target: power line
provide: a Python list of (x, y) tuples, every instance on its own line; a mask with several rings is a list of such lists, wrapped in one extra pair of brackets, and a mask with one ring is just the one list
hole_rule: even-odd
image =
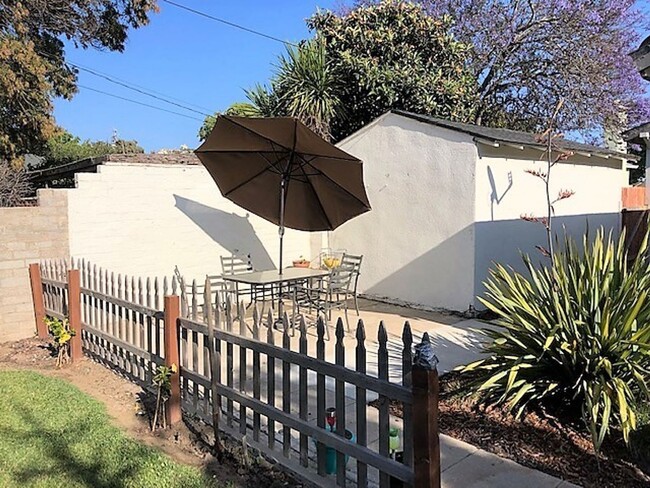
[(137, 87), (137, 85), (122, 81), (107, 74), (102, 73), (89, 68), (83, 67), (71, 62), (66, 63), (82, 71), (83, 71), (104, 79), (115, 84), (150, 97), (192, 112), (205, 116), (209, 116), (210, 114), (202, 111), (196, 110), (186, 105), (172, 101), (170, 97), (166, 95), (164, 96), (155, 95), (153, 91), (149, 89), (142, 89)]
[(124, 97), (107, 92), (94, 88), (79, 84), (77, 86), (80, 88), (102, 94), (107, 96), (126, 101), (146, 107), (154, 109), (198, 121), (203, 123), (203, 120), (193, 116), (170, 110), (160, 107), (152, 105), (132, 99)]
[[(119, 85), (128, 89), (161, 101), (198, 114), (204, 116), (209, 116), (211, 110), (191, 103), (151, 89), (116, 77), (107, 73), (72, 62), (61, 59), (60, 61), (70, 68), (74, 68), (104, 79), (112, 83)], [(38, 54), (50, 60), (57, 61), (49, 55), (37, 50)], [(194, 110), (191, 106), (196, 107), (206, 111)]]
[(238, 24), (206, 13), (169, 0), (160, 0), (176, 7), (206, 18), (252, 34), (272, 40), (283, 44), (284, 45), (289, 45), (295, 47), (299, 47), (299, 45), (273, 36)]

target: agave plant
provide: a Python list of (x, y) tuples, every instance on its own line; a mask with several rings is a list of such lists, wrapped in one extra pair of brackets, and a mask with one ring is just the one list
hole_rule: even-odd
[(600, 229), (593, 240), (586, 234), (581, 249), (570, 237), (565, 237), (564, 249), (556, 253), (552, 266), (535, 267), (528, 256), (523, 257), (528, 276), (497, 264), (486, 282), (487, 292), (481, 303), (499, 316), (496, 329), (482, 331), (490, 340), (486, 346), (487, 358), (462, 367), (462, 372), (475, 372), (474, 387), (487, 403), (506, 405), (519, 416), (529, 407), (574, 408), (582, 417), (591, 434), (594, 449), (598, 450), (611, 427), (620, 428), (626, 441), (636, 426), (635, 406), (637, 402), (648, 398), (647, 376), (650, 364), (650, 263), (645, 257), (648, 239), (646, 234), (637, 259), (628, 264), (624, 236), (617, 240)]

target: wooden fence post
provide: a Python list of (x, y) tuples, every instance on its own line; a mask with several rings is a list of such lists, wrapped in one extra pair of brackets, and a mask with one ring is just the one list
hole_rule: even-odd
[(29, 270), (35, 318), (37, 334), (40, 339), (48, 339), (48, 330), (45, 323), (45, 313), (43, 289), (41, 278), (40, 267), (38, 263), (33, 263), (29, 265)]
[(170, 397), (167, 403), (166, 410), (166, 423), (171, 426), (180, 421), (182, 417), (181, 412), (180, 379), (179, 349), (178, 332), (178, 320), (180, 316), (180, 303), (178, 295), (164, 296), (164, 341), (165, 365), (174, 369), (170, 379), (171, 386), (170, 391)]
[[(416, 359), (412, 369), (412, 381), (413, 401), (412, 416), (413, 428), (414, 486), (420, 488), (441, 488), (440, 448), (438, 423), (439, 413), (438, 407), (439, 389), (438, 373), (435, 364), (428, 367), (417, 364), (417, 345), (416, 348)], [(429, 341), (428, 334), (425, 333), (421, 345)]]
[(81, 303), (80, 278), (79, 270), (75, 269), (68, 270), (68, 316), (70, 328), (75, 331), (75, 335), (70, 340), (70, 356), (72, 363), (81, 360), (83, 356), (82, 345)]

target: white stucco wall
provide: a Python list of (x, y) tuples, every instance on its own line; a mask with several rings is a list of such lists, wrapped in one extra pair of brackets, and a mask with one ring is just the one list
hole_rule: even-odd
[(469, 136), (392, 114), (386, 114), (371, 125), (340, 143), (338, 147), (364, 160), (364, 176), (372, 211), (350, 221), (330, 234), (330, 247), (344, 249), (351, 253), (364, 255), (359, 286), (362, 293), (425, 306), (465, 310), (473, 300), (474, 284), (474, 172), (477, 149)]
[[(525, 252), (536, 258), (543, 259), (534, 246), (545, 245), (546, 237), (543, 225), (522, 221), (520, 217), (523, 213), (540, 217), (546, 215), (544, 185), (540, 179), (526, 173), (526, 169), (546, 171), (546, 163), (542, 161), (543, 155), (541, 151), (529, 149), (524, 150), (508, 147), (491, 148), (485, 145), (478, 145), (480, 157), (477, 162), (476, 179), (476, 257), (475, 265), (476, 293), (481, 294), (484, 290), (482, 284), (493, 261), (509, 264), (521, 269), (520, 251)], [(555, 204), (554, 229), (562, 239), (565, 230), (579, 240), (588, 227), (593, 233), (600, 225), (618, 232), (620, 228), (621, 195), (622, 187), (626, 186), (628, 176), (621, 160), (613, 158), (605, 159), (595, 156), (589, 157), (577, 155), (564, 162), (558, 163), (552, 170), (550, 183), (551, 195), (557, 195), (560, 190), (573, 190), (576, 194)]]
[[(220, 257), (236, 251), (250, 253), (256, 269), (270, 269), (277, 266), (279, 247), (277, 226), (247, 212), (223, 197), (207, 171), (200, 165), (151, 164), (135, 163), (106, 163), (98, 168), (98, 173), (81, 173), (77, 175), (77, 188), (69, 190), (69, 212), (70, 252), (72, 256), (85, 258), (114, 272), (144, 276), (170, 276), (176, 264), (186, 277), (201, 279), (207, 274), (221, 273)], [(316, 255), (320, 249), (322, 236), (287, 229), (285, 236), (285, 265), (302, 255), (308, 257)]]
[[(497, 148), (477, 143), (472, 136), (420, 122), (394, 114), (387, 114), (338, 145), (364, 161), (364, 173), (372, 211), (347, 223), (330, 235), (331, 246), (364, 255), (360, 288), (362, 293), (420, 305), (465, 311), (471, 305), (481, 308), (476, 296), (483, 293), (483, 282), (493, 261), (521, 268), (520, 251), (532, 254), (534, 258), (543, 259), (534, 246), (546, 243), (543, 226), (520, 220), (523, 213), (545, 216), (545, 197), (542, 181), (524, 171), (543, 167), (540, 150), (514, 148), (504, 145)], [(551, 187), (554, 194), (563, 189), (575, 190), (575, 195), (556, 204), (556, 229), (561, 232), (564, 228), (579, 239), (588, 227), (593, 231), (601, 225), (618, 233), (620, 225), (621, 188), (627, 184), (627, 173), (620, 159), (577, 155), (553, 168)]]

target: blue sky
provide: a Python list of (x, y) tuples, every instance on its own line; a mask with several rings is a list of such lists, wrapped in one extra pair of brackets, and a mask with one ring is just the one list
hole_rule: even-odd
[[(282, 44), (241, 31), (160, 2), (160, 12), (152, 16), (149, 26), (131, 32), (124, 53), (77, 49), (70, 45), (66, 49), (69, 61), (211, 110), (223, 110), (233, 102), (245, 100), (243, 89), (269, 79), (276, 56), (285, 50)], [(194, 147), (199, 143), (196, 135), (201, 122), (143, 107), (81, 88), (72, 101), (56, 100), (54, 113), (58, 124), (83, 139), (109, 140), (115, 129), (122, 139), (136, 139), (147, 152), (162, 148), (174, 148), (184, 144)], [(176, 2), (288, 41), (297, 41), (309, 35), (304, 22), (317, 8), (337, 8), (341, 0), (243, 0), (236, 1), (176, 0)], [(79, 84), (200, 118), (201, 116), (139, 94), (82, 71), (79, 75)]]

